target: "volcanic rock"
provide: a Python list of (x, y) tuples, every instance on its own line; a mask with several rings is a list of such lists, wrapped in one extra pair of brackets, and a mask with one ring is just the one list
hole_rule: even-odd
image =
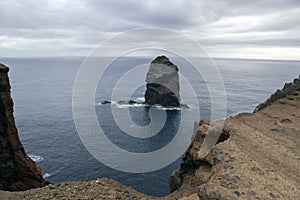
[(151, 63), (146, 77), (146, 81), (145, 104), (151, 105), (158, 104), (165, 107), (180, 107), (180, 102), (179, 89), (180, 91), (178, 70), (177, 66), (172, 63), (167, 57), (162, 55), (155, 58)]
[[(300, 95), (299, 80), (297, 77), (293, 82), (286, 84), (280, 95), (276, 91), (268, 101), (254, 113), (240, 113), (222, 120), (209, 122), (205, 121), (201, 121), (196, 129), (192, 142), (183, 159), (179, 170), (173, 173), (170, 179), (170, 188), (172, 192), (179, 194), (184, 192), (190, 194), (197, 192), (200, 199), (298, 199), (300, 195), (299, 187), (300, 183), (300, 159), (299, 155), (300, 149), (300, 142), (299, 138), (300, 130)], [(224, 121), (224, 126), (220, 129), (221, 135), (218, 142), (212, 149), (207, 156), (203, 157), (199, 156), (200, 149), (204, 143), (204, 139), (214, 127), (217, 121)]]
[(290, 94), (296, 90), (300, 89), (300, 76), (299, 74), (299, 78), (295, 78), (293, 82), (289, 83), (286, 83), (282, 89), (279, 89), (274, 93), (264, 102), (260, 104), (255, 108), (254, 112), (257, 112), (272, 104), (272, 103), (281, 98), (283, 98)]
[(8, 75), (9, 68), (1, 64), (0, 65), (0, 190), (7, 190), (12, 191), (27, 190), (27, 189), (40, 187), (45, 185), (46, 183), (42, 176), (40, 168), (27, 155), (19, 139), (17, 130), (15, 124), (13, 113), (13, 102), (11, 97), (9, 80)]

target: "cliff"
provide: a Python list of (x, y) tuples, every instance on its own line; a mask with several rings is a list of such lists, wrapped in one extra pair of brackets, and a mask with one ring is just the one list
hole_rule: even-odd
[(25, 190), (33, 188), (41, 187), (45, 185), (45, 181), (42, 177), (40, 168), (28, 157), (19, 139), (17, 130), (15, 124), (13, 113), (13, 103), (10, 92), (10, 87), (8, 75), (9, 68), (1, 64), (0, 65), (0, 190), (8, 190), (12, 191)]
[(279, 89), (273, 94), (264, 102), (260, 104), (255, 108), (254, 112), (257, 112), (272, 104), (272, 103), (281, 98), (283, 98), (290, 94), (294, 91), (300, 89), (300, 76), (299, 74), (299, 78), (294, 79), (294, 81), (290, 83), (286, 83), (282, 89)]
[(221, 136), (218, 142), (207, 156), (201, 159), (198, 154), (204, 138), (207, 134), (209, 125), (213, 126), (210, 122), (204, 121), (200, 122), (195, 136), (190, 146), (183, 159), (180, 170), (173, 173), (170, 179), (170, 187), (172, 191), (178, 190), (174, 193), (196, 193), (200, 199), (300, 199), (300, 153), (300, 80), (299, 78), (290, 83), (285, 85), (280, 96), (277, 92), (271, 96), (270, 100), (258, 107), (257, 111), (253, 114), (242, 113), (225, 119), (224, 125)]
[[(170, 178), (170, 184), (171, 194), (163, 198), (156, 198), (142, 194), (130, 188), (110, 179), (100, 179), (93, 181), (82, 181), (57, 184), (22, 192), (10, 192), (0, 191), (0, 198), (5, 199), (124, 199), (144, 199), (212, 200), (277, 199), (292, 200), (299, 199), (300, 195), (299, 187), (300, 183), (300, 142), (299, 138), (300, 130), (300, 98), (299, 79), (295, 79), (292, 88), (282, 96), (278, 96), (265, 106), (254, 113), (242, 113), (226, 118), (222, 129), (216, 126), (212, 130), (219, 129), (222, 133), (217, 143), (206, 157), (199, 158), (199, 150), (210, 127), (217, 123), (201, 120), (196, 127), (196, 131), (190, 146), (186, 152), (179, 170), (174, 172)], [(1, 71), (1, 85), (9, 80), (4, 80)], [(1, 130), (1, 139), (5, 136)], [(1, 108), (1, 120), (3, 117), (3, 113)], [(4, 148), (12, 152), (11, 148)], [(1, 88), (1, 100), (3, 95)]]
[(178, 67), (172, 63), (167, 57), (163, 56), (157, 56), (151, 63), (146, 77), (146, 81), (145, 104), (151, 105), (158, 104), (165, 107), (180, 107), (180, 99), (179, 92), (180, 88), (179, 84)]

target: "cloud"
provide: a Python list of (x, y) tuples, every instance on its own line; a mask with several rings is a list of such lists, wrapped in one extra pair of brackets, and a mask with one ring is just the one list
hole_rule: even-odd
[[(257, 57), (252, 53), (251, 48), (261, 49), (258, 56), (268, 58), (274, 57), (274, 52), (279, 49), (283, 51), (291, 48), (295, 49), (288, 58), (300, 59), (298, 48), (300, 49), (300, 2), (296, 0), (283, 0), (263, 1), (259, 0), (247, 1), (237, 0), (219, 1), (215, 0), (207, 1), (193, 0), (189, 1), (179, 0), (168, 0), (164, 1), (148, 0), (141, 1), (137, 0), (108, 0), (47, 0), (43, 1), (37, 0), (1, 0), (0, 5), (0, 56), (8, 56), (12, 57), (27, 56), (85, 55), (102, 41), (128, 29), (153, 26), (173, 29), (182, 32), (203, 45), (211, 56), (244, 57)], [(288, 55), (284, 51), (279, 59), (285, 59)], [(230, 52), (222, 55), (222, 51)], [(228, 46), (232, 48), (228, 51)]]

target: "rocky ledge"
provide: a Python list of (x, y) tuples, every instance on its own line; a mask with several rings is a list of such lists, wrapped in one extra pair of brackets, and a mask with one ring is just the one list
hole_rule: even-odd
[(13, 191), (26, 190), (32, 188), (42, 187), (46, 183), (42, 177), (40, 168), (28, 157), (19, 139), (17, 130), (15, 124), (13, 113), (13, 103), (10, 92), (10, 87), (8, 75), (9, 68), (1, 64), (0, 65), (0, 189)]
[(294, 91), (300, 89), (300, 76), (299, 74), (299, 78), (294, 79), (294, 81), (290, 83), (286, 83), (282, 89), (279, 89), (273, 94), (264, 102), (260, 104), (255, 108), (254, 112), (257, 112), (272, 104), (272, 103), (281, 98), (283, 98), (287, 96), (293, 92)]
[[(241, 113), (225, 119), (221, 136), (218, 142), (207, 156), (203, 158), (199, 158), (199, 150), (208, 131), (209, 126), (214, 126), (217, 122), (200, 121), (194, 138), (190, 146), (183, 159), (180, 170), (173, 173), (170, 179), (170, 189), (176, 193), (197, 194), (200, 199), (225, 199), (299, 199), (300, 195), (300, 153), (300, 78), (293, 80), (293, 83), (286, 84), (282, 91), (283, 95), (274, 94), (271, 96), (272, 102), (264, 104), (263, 108), (258, 109), (256, 113)], [(218, 125), (214, 128), (218, 129)]]

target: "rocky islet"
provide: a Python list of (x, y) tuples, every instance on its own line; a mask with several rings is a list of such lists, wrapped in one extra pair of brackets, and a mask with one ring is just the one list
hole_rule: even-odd
[(174, 172), (170, 178), (170, 184), (171, 194), (162, 198), (147, 196), (117, 182), (107, 179), (101, 179), (94, 181), (86, 181), (63, 183), (56, 185), (50, 185), (43, 187), (46, 183), (43, 179), (39, 168), (27, 155), (19, 140), (13, 117), (13, 104), (10, 94), (9, 80), (7, 76), (8, 70), (4, 65), (0, 65), (0, 148), (1, 152), (0, 159), (0, 189), (12, 191), (38, 188), (21, 192), (12, 192), (0, 191), (1, 199), (75, 199), (79, 198), (86, 199), (179, 199), (183, 200), (210, 199), (297, 199), (300, 195), (299, 189), (300, 181), (299, 173), (300, 167), (299, 150), (300, 144), (299, 138), (300, 128), (300, 78), (296, 78), (293, 83), (289, 83), (277, 94), (272, 95), (262, 108), (257, 109), (255, 113), (241, 113), (224, 119), (224, 126), (221, 130), (221, 136), (218, 142), (207, 156), (199, 159), (199, 150), (211, 127), (216, 123), (203, 120), (196, 124), (195, 133), (191, 144), (183, 158), (180, 169)]
[(146, 76), (146, 85), (145, 100), (145, 104), (151, 105), (158, 104), (164, 107), (180, 107), (180, 88), (178, 71), (178, 67), (171, 62), (166, 56), (162, 55), (157, 57), (151, 62), (150, 67)]

